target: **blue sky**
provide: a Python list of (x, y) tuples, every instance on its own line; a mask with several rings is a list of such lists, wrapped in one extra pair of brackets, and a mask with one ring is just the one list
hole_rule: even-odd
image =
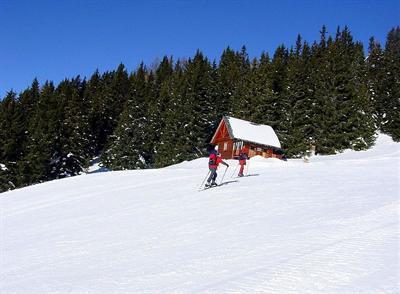
[(305, 0), (301, 1), (275, 0), (222, 1), (202, 0), (193, 1), (175, 0), (168, 1), (154, 0), (131, 1), (125, 0), (36, 0), (0, 0), (0, 97), (4, 97), (7, 91), (12, 90), (19, 92), (27, 88), (36, 76), (41, 84), (46, 80), (51, 80), (57, 83), (64, 78), (69, 78), (79, 75), (89, 77), (98, 68), (101, 72), (115, 69), (121, 61), (132, 72), (141, 61), (150, 66), (156, 59), (165, 55), (172, 55), (176, 58), (193, 56), (197, 48), (210, 58), (218, 60), (222, 50), (228, 46), (238, 50), (243, 44), (247, 47), (250, 57), (258, 57), (263, 50), (272, 54), (278, 45), (283, 44), (289, 46), (294, 45), (298, 32), (309, 42), (319, 39), (319, 31), (324, 23), (327, 27), (329, 33), (334, 34), (338, 26), (348, 25), (355, 39), (363, 42), (366, 48), (371, 35), (384, 44), (389, 29), (400, 24), (400, 1), (396, 0), (327, 0)]

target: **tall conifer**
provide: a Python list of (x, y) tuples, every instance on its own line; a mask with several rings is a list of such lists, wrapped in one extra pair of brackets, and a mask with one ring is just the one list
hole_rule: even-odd
[(146, 107), (145, 100), (148, 93), (148, 87), (146, 83), (146, 70), (142, 63), (135, 74), (131, 76), (131, 86), (128, 99), (125, 103), (119, 122), (114, 134), (114, 140), (110, 142), (102, 156), (102, 161), (104, 165), (114, 170), (144, 168), (148, 167), (149, 154), (146, 153), (147, 127)]
[(392, 136), (395, 141), (400, 141), (400, 66), (400, 27), (397, 27), (390, 30), (388, 34), (385, 46), (383, 62), (385, 71), (385, 77), (382, 83), (382, 88), (384, 89), (378, 103), (380, 109), (378, 114), (380, 119), (380, 127), (382, 131)]

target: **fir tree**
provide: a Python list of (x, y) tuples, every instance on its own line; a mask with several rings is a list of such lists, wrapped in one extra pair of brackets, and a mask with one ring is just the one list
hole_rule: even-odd
[(383, 64), (385, 71), (385, 76), (382, 82), (382, 88), (383, 90), (377, 102), (378, 108), (377, 107), (380, 125), (380, 129), (385, 133), (390, 134), (395, 141), (400, 141), (400, 65), (400, 27), (397, 27), (390, 30), (387, 37), (383, 59)]
[(9, 91), (1, 103), (0, 110), (0, 161), (0, 191), (2, 192), (14, 187), (17, 180), (17, 167), (16, 163), (20, 156), (21, 150), (21, 145), (20, 147), (22, 133), (21, 126), (22, 117), (18, 105), (15, 92)]
[(168, 88), (173, 72), (173, 60), (165, 55), (161, 62), (158, 66), (153, 76), (151, 73), (149, 76), (149, 83), (152, 88), (146, 100), (149, 106), (147, 115), (149, 122), (147, 131), (149, 135), (149, 139), (147, 149), (148, 149), (147, 153), (152, 154), (152, 158), (150, 160), (150, 165), (154, 164), (155, 160), (155, 156), (158, 152), (160, 139), (162, 137), (166, 122), (161, 119), (169, 103), (170, 95)]
[(99, 118), (99, 123), (102, 128), (98, 130), (101, 132), (98, 135), (98, 151), (102, 150), (106, 144), (110, 145), (114, 139), (114, 137), (110, 137), (114, 132), (118, 124), (123, 107), (130, 94), (130, 83), (128, 74), (123, 64), (120, 64), (117, 70), (112, 72), (107, 72), (102, 75), (102, 81), (100, 87), (101, 91), (98, 96), (98, 100), (96, 103), (96, 107), (99, 111), (99, 113), (93, 117)]
[(114, 170), (144, 168), (148, 167), (149, 154), (147, 154), (145, 146), (147, 137), (146, 131), (148, 122), (146, 116), (147, 111), (145, 101), (148, 94), (148, 87), (146, 83), (146, 71), (142, 63), (138, 70), (131, 78), (131, 85), (130, 94), (126, 102), (114, 135), (114, 139), (103, 154), (102, 161), (104, 165)]
[(276, 49), (270, 67), (271, 95), (269, 95), (266, 102), (268, 105), (269, 111), (265, 113), (262, 123), (269, 125), (277, 131), (278, 135), (282, 133), (283, 134), (288, 127), (286, 123), (287, 119), (288, 109), (288, 100), (284, 99), (283, 91), (285, 87), (285, 83), (288, 57), (288, 52), (286, 48), (282, 45)]
[(377, 127), (379, 130), (382, 123), (382, 115), (385, 110), (381, 108), (380, 97), (383, 97), (384, 89), (382, 89), (382, 82), (385, 77), (385, 70), (383, 66), (383, 52), (381, 47), (379, 43), (375, 41), (375, 40), (372, 36), (369, 41), (369, 47), (368, 56), (366, 60), (367, 76), (367, 84), (368, 92), (371, 102), (373, 105), (373, 115), (376, 122)]
[(326, 154), (334, 153), (335, 151), (334, 146), (331, 146), (326, 136), (329, 132), (329, 130), (335, 123), (335, 109), (332, 101), (329, 95), (330, 90), (328, 86), (331, 80), (331, 73), (329, 67), (329, 51), (328, 47), (332, 46), (333, 41), (331, 37), (326, 38), (326, 28), (324, 25), (321, 30), (320, 43), (314, 42), (311, 48), (311, 63), (312, 71), (310, 75), (312, 84), (310, 86), (314, 99), (312, 106), (312, 111), (313, 117), (311, 120), (314, 132), (313, 138), (317, 153)]
[(62, 105), (57, 100), (53, 83), (51, 82), (46, 82), (41, 90), (40, 96), (33, 116), (29, 128), (29, 137), (27, 145), (27, 151), (24, 160), (26, 164), (25, 174), (23, 175), (23, 182), (29, 184), (41, 182), (56, 178), (57, 170), (58, 151), (60, 147), (60, 142), (62, 119)]
[(0, 193), (5, 192), (12, 189), (16, 188), (16, 186), (13, 181), (15, 180), (15, 178), (5, 164), (1, 163), (0, 164)]
[(250, 120), (258, 123), (262, 123), (266, 124), (271, 125), (271, 119), (275, 110), (272, 106), (273, 103), (276, 99), (276, 95), (272, 89), (272, 77), (271, 70), (272, 72), (271, 62), (268, 53), (263, 52), (258, 63), (252, 63), (254, 64), (253, 68), (249, 82), (249, 94), (251, 99), (249, 106), (250, 110), (251, 108)]
[(240, 78), (240, 67), (237, 61), (237, 54), (229, 47), (224, 50), (221, 56), (220, 61), (217, 72), (218, 97), (220, 98), (216, 101), (218, 112), (222, 115), (233, 115), (233, 110), (235, 103), (235, 96), (236, 92), (237, 84)]
[(36, 106), (39, 100), (40, 94), (40, 89), (38, 80), (35, 78), (32, 83), (31, 87), (21, 93), (18, 100), (19, 100), (20, 110), (22, 119), (21, 128), (22, 126), (21, 139), (19, 143), (21, 150), (21, 152), (17, 162), (18, 173), (18, 177), (16, 183), (17, 186), (22, 186), (25, 184), (23, 180), (25, 175), (28, 173), (27, 167), (27, 163), (23, 160), (26, 156), (28, 140), (30, 135), (30, 124), (35, 113)]
[(239, 69), (239, 77), (236, 83), (235, 91), (233, 97), (233, 112), (234, 116), (244, 119), (249, 119), (251, 115), (251, 111), (248, 110), (251, 106), (251, 99), (254, 98), (250, 96), (249, 83), (251, 72), (251, 67), (249, 57), (245, 46), (243, 46), (240, 52), (236, 53), (236, 62)]
[(368, 99), (365, 83), (365, 71), (363, 67), (363, 49), (361, 43), (354, 43), (349, 30), (346, 26), (343, 31), (338, 28), (334, 42), (329, 40), (327, 45), (326, 58), (326, 67), (324, 83), (324, 88), (325, 94), (322, 102), (326, 115), (323, 120), (323, 128), (324, 134), (319, 143), (320, 150), (325, 149), (328, 153), (343, 150), (349, 148), (358, 150), (368, 148), (374, 141), (374, 128), (371, 116), (371, 108)]
[(286, 149), (286, 156), (295, 157), (303, 156), (309, 150), (310, 146), (313, 142), (313, 138), (315, 131), (313, 121), (313, 106), (314, 100), (313, 93), (314, 91), (311, 79), (311, 53), (309, 45), (305, 41), (303, 45), (300, 34), (297, 39), (295, 49), (291, 51), (288, 61), (285, 88), (283, 92), (284, 99), (290, 103), (287, 106), (289, 109), (286, 116), (287, 120), (287, 130), (282, 134), (283, 148)]
[(71, 81), (65, 79), (58, 87), (56, 91), (57, 99), (63, 106), (62, 114), (63, 120), (61, 130), (59, 150), (56, 150), (57, 157), (55, 160), (58, 164), (53, 167), (56, 170), (53, 172), (55, 178), (60, 178), (80, 174), (88, 164), (89, 157), (88, 150), (88, 141), (89, 126), (88, 119), (85, 113), (85, 106), (83, 102), (84, 83), (82, 83), (79, 76)]
[(92, 158), (93, 157), (99, 155), (105, 144), (107, 140), (106, 125), (106, 121), (108, 121), (106, 110), (106, 102), (103, 98), (104, 82), (98, 70), (96, 70), (87, 83), (84, 92), (84, 99), (86, 106), (87, 118), (89, 126), (90, 131), (88, 135), (88, 152)]
[(15, 162), (19, 159), (21, 150), (21, 136), (23, 135), (22, 124), (22, 112), (20, 112), (20, 108), (16, 97), (16, 93), (10, 90), (2, 103), (2, 108), (1, 133), (1, 158), (9, 162)]
[(208, 60), (203, 55), (199, 50), (193, 60), (189, 60), (186, 70), (185, 75), (184, 95), (186, 102), (185, 118), (182, 122), (184, 125), (184, 135), (186, 138), (186, 150), (188, 158), (194, 158), (202, 156), (206, 153), (206, 149), (216, 114), (215, 98), (212, 92), (212, 67)]
[(173, 75), (168, 83), (164, 83), (161, 91), (165, 95), (169, 95), (169, 102), (163, 114), (161, 119), (165, 122), (165, 126), (160, 137), (160, 143), (158, 146), (157, 152), (155, 155), (155, 166), (161, 167), (177, 163), (186, 159), (188, 155), (185, 149), (187, 126), (187, 122), (188, 114), (186, 109), (187, 105), (184, 95), (184, 71), (182, 62), (178, 60), (175, 66)]

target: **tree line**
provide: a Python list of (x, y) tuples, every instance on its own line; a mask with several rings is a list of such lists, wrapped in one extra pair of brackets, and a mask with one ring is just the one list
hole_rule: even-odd
[(161, 167), (207, 155), (207, 146), (222, 116), (227, 115), (271, 126), (277, 133), (287, 156), (293, 158), (303, 156), (313, 144), (318, 154), (333, 154), (347, 149), (362, 150), (373, 146), (377, 131), (389, 134), (396, 141), (400, 141), (400, 26), (389, 30), (384, 48), (372, 37), (369, 43), (368, 53), (366, 57), (362, 43), (354, 40), (348, 27), (336, 29), (336, 34), (329, 35), (324, 25), (320, 33), (320, 40), (309, 43), (298, 36), (294, 46), (287, 48), (283, 45), (279, 46), (271, 57), (266, 51), (257, 58), (250, 59), (244, 46), (239, 52), (228, 47), (223, 51), (219, 61), (211, 61), (198, 50), (192, 58), (174, 60), (166, 55), (156, 66), (149, 68), (142, 63), (130, 74), (122, 63), (116, 70), (101, 73), (97, 71), (88, 79), (79, 76), (61, 81), (58, 85), (48, 80), (41, 86), (36, 78), (29, 88), (18, 94), (12, 91), (8, 92), (0, 104), (0, 192), (32, 184), (79, 174), (87, 168), (92, 158), (99, 157), (102, 166), (115, 170)]

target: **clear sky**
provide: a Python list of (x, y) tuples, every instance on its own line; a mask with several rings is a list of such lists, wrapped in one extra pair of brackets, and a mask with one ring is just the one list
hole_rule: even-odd
[(355, 39), (363, 42), (366, 48), (371, 35), (384, 44), (388, 32), (391, 28), (400, 24), (400, 0), (266, 0), (219, 1), (215, 0), (164, 0), (130, 0), (0, 0), (0, 97), (4, 97), (7, 91), (12, 90), (19, 92), (27, 88), (36, 76), (41, 84), (46, 80), (51, 80), (57, 83), (64, 78), (69, 78), (79, 75), (89, 77), (98, 68), (101, 72), (115, 69), (121, 61), (132, 72), (142, 60), (147, 66), (152, 64), (156, 59), (165, 55), (171, 55), (175, 58), (191, 57), (198, 48), (209, 58), (218, 60), (224, 48), (228, 46), (238, 50), (245, 44), (251, 57), (259, 57), (262, 51), (273, 53), (277, 46), (283, 43), (289, 47), (294, 45), (298, 32), (309, 42), (319, 39), (320, 28), (325, 24), (330, 34), (334, 34), (338, 26), (348, 25)]

